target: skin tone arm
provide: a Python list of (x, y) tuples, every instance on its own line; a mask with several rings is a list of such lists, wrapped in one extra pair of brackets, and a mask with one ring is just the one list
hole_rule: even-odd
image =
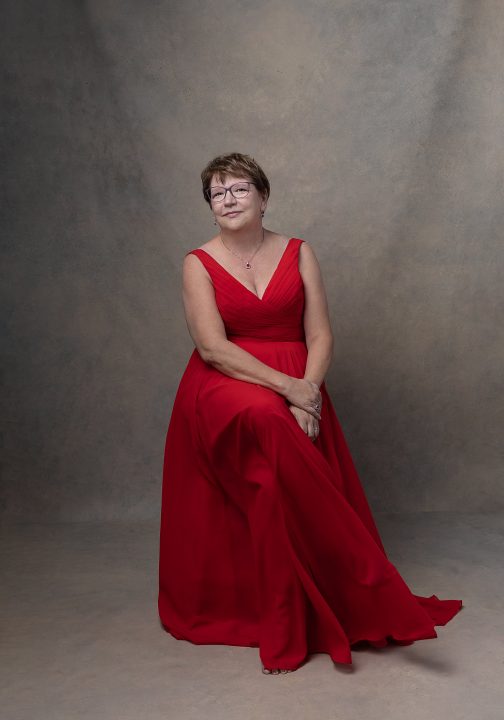
[[(305, 308), (303, 320), (308, 354), (304, 377), (313, 381), (320, 386), (330, 365), (333, 354), (333, 336), (330, 323), (327, 300), (319, 263), (310, 245), (305, 242), (300, 245), (300, 260), (299, 267), (305, 289)], [(289, 408), (300, 426), (311, 439), (315, 440), (319, 433), (319, 427), (318, 420), (304, 410), (291, 404)]]
[(299, 267), (305, 290), (305, 308), (303, 321), (308, 353), (306, 368), (304, 377), (315, 382), (320, 387), (332, 360), (333, 352), (333, 336), (330, 323), (327, 300), (319, 263), (309, 243), (303, 242), (300, 247), (300, 262)]
[[(253, 355), (227, 339), (224, 324), (216, 305), (214, 291), (209, 275), (200, 260), (194, 255), (188, 254), (184, 259), (182, 271), (183, 285), (183, 301), (188, 329), (197, 349), (203, 360), (229, 376), (267, 387), (282, 395), (292, 405), (310, 415), (316, 420), (320, 419), (320, 413), (313, 409), (313, 404), (322, 402), (319, 387), (315, 379), (292, 377), (273, 368), (260, 361)], [(320, 375), (321, 367), (320, 360), (310, 372)]]

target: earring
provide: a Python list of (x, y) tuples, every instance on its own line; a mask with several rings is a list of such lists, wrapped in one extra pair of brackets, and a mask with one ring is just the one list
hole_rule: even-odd
[(261, 212), (261, 217), (264, 217), (265, 212), (263, 209)]
[(212, 224), (217, 225), (217, 222), (214, 218), (214, 223)]

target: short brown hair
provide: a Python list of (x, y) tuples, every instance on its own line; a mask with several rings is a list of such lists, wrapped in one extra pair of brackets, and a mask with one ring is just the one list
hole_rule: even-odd
[(206, 201), (210, 206), (209, 190), (212, 178), (215, 174), (219, 180), (223, 181), (224, 176), (230, 175), (247, 177), (256, 187), (258, 191), (263, 197), (268, 198), (270, 194), (270, 184), (268, 179), (263, 170), (254, 159), (248, 155), (239, 153), (230, 153), (232, 154), (220, 155), (210, 161), (201, 174), (202, 186), (203, 194)]

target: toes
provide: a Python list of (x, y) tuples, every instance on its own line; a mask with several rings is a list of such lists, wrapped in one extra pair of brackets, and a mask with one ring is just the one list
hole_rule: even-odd
[(293, 671), (290, 669), (281, 669), (279, 668), (269, 669), (263, 666), (261, 671), (265, 674), (283, 674), (288, 673)]

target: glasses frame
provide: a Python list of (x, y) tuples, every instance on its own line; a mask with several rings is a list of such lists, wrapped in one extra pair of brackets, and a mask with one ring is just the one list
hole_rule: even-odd
[[(210, 202), (211, 203), (220, 204), (224, 202), (227, 196), (228, 190), (232, 196), (236, 199), (242, 199), (243, 197), (247, 197), (250, 192), (250, 186), (256, 186), (256, 183), (249, 181), (240, 181), (234, 183), (228, 187), (219, 185), (209, 187), (207, 191), (207, 196)], [(242, 198), (237, 198), (232, 189), (239, 185), (243, 185), (247, 184), (249, 187), (246, 195), (242, 196)], [(216, 200), (212, 199), (211, 194), (212, 189), (216, 188), (220, 188), (225, 191), (224, 196), (221, 200)]]

